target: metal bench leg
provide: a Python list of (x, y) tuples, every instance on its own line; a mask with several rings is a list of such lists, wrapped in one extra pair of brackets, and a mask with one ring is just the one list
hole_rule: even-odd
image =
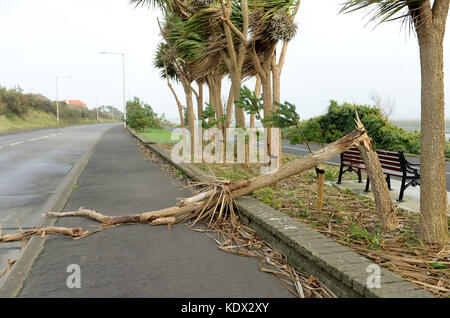
[(390, 179), (390, 175), (387, 175), (386, 178), (386, 180), (388, 187), (389, 190), (392, 191)]
[(403, 197), (406, 185), (405, 187), (406, 180), (404, 179), (406, 178), (402, 178), (402, 180), (400, 192), (398, 202), (404, 202)]
[(362, 183), (362, 178), (361, 169), (358, 169), (357, 173), (358, 175), (358, 181), (359, 179), (358, 183)]
[(344, 166), (341, 164), (339, 174), (338, 180), (337, 184), (341, 184), (342, 183), (342, 179), (343, 171)]
[(370, 180), (368, 176), (367, 178), (365, 192), (370, 192), (369, 189), (370, 184)]

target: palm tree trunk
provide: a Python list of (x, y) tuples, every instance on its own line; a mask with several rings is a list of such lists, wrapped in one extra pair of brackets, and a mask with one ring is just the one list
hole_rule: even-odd
[[(217, 111), (215, 95), (215, 83), (213, 79), (212, 80), (212, 75), (208, 75), (207, 79), (209, 92), (209, 105), (213, 108), (216, 113)], [(208, 119), (212, 121), (215, 119), (211, 117), (211, 118)]]
[(193, 149), (195, 137), (194, 132), (195, 118), (194, 114), (194, 110), (192, 94), (192, 89), (189, 84), (182, 81), (186, 97), (186, 105), (187, 109), (186, 109), (188, 116), (188, 128), (190, 132), (191, 136), (191, 150)]
[(222, 75), (218, 74), (220, 75), (216, 75), (214, 80), (215, 82), (215, 89), (216, 115), (216, 119), (220, 122), (218, 123), (219, 129), (223, 130), (223, 123), (221, 120), (223, 116), (223, 107), (221, 95), (222, 89)]
[[(258, 99), (260, 97), (261, 89), (261, 77), (257, 75), (256, 79), (255, 88), (254, 93), (255, 91), (255, 95)], [(255, 114), (251, 114), (250, 117), (250, 128), (255, 128)]]
[(197, 108), (198, 120), (200, 120), (202, 119), (203, 109), (204, 100), (203, 87), (203, 83), (201, 83), (197, 82), (198, 86), (198, 93), (197, 104)]
[[(269, 72), (265, 72), (265, 76), (261, 79), (262, 88), (262, 92), (264, 108), (263, 112), (264, 114), (264, 118), (269, 118), (267, 117), (271, 115), (271, 111), (273, 110), (272, 90), (271, 78), (270, 69)], [(267, 153), (268, 155), (272, 155), (271, 142), (271, 130), (269, 127), (267, 130)]]
[(234, 99), (233, 88), (230, 88), (229, 92), (229, 96), (227, 102), (227, 106), (226, 119), (224, 129), (229, 128), (231, 123), (233, 112)]
[(444, 33), (435, 29), (432, 22), (418, 28), (417, 32), (419, 41), (422, 80), (421, 89), (421, 180), (420, 193), (421, 197), (420, 204), (421, 217), (420, 234), (421, 238), (429, 242), (445, 244), (448, 239), (447, 204), (445, 147), (444, 87), (443, 70), (443, 45)]
[[(282, 54), (280, 63), (277, 65), (276, 56), (276, 50), (274, 53), (272, 65), (272, 70), (273, 92), (273, 102), (277, 102), (280, 103), (281, 97), (281, 73), (286, 53), (287, 46), (287, 42), (283, 42), (283, 49), (281, 53)], [(279, 138), (279, 165), (282, 166), (282, 137), (280, 131)], [(276, 111), (279, 107), (274, 103), (273, 110)]]
[(168, 86), (172, 93), (174, 97), (175, 98), (179, 113), (180, 119), (180, 123), (182, 128), (185, 128), (185, 124), (183, 112), (183, 108), (177, 94), (176, 93), (172, 86), (168, 75), (167, 68), (166, 64), (164, 64), (165, 75), (167, 83)]
[[(234, 74), (231, 74), (233, 92), (234, 100), (239, 100), (240, 98), (241, 80), (241, 76), (240, 71), (235, 71)], [(236, 127), (240, 127), (245, 128), (245, 119), (244, 110), (236, 105), (235, 106), (235, 111)]]

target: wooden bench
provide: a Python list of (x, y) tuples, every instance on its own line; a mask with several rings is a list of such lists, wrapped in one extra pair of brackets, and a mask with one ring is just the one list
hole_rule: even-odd
[[(375, 149), (377, 153), (383, 172), (386, 176), (386, 180), (388, 185), (389, 190), (392, 190), (390, 179), (391, 176), (401, 178), (401, 187), (398, 201), (403, 202), (404, 191), (410, 186), (415, 186), (420, 185), (420, 174), (418, 170), (420, 169), (420, 164), (413, 164), (408, 162), (405, 157), (403, 151), (394, 152)], [(338, 184), (341, 184), (343, 172), (356, 172), (360, 183), (362, 182), (361, 170), (367, 170), (358, 148), (354, 147), (340, 154), (341, 158), (340, 170), (338, 180)], [(370, 184), (369, 178), (367, 178), (365, 191), (368, 192)]]

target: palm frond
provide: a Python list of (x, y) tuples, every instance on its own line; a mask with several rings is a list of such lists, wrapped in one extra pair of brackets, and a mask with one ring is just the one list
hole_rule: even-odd
[(344, 3), (340, 13), (348, 13), (360, 10), (367, 10), (372, 15), (370, 19), (371, 23), (377, 21), (377, 25), (386, 22), (398, 20), (402, 20), (403, 24), (410, 24), (410, 26), (416, 25), (417, 26), (427, 21), (420, 20), (423, 18), (418, 13), (420, 6), (425, 2), (430, 0), (349, 0)]
[(129, 4), (133, 5), (135, 8), (142, 7), (146, 6), (155, 8), (156, 7), (161, 7), (168, 2), (165, 0), (129, 0)]

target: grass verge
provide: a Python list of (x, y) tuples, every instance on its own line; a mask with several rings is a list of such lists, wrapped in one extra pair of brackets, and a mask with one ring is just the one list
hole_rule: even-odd
[[(140, 133), (142, 136), (151, 141), (154, 142), (162, 144), (173, 144), (178, 143), (181, 139), (182, 135), (165, 129), (153, 128), (147, 128), (144, 133)], [(171, 138), (173, 137), (174, 139)]]
[[(22, 129), (26, 130), (27, 129), (43, 128), (48, 127), (61, 127), (70, 125), (85, 124), (97, 123), (97, 121), (88, 119), (84, 119), (74, 122), (66, 121), (62, 120), (58, 123), (54, 115), (46, 112), (35, 110), (30, 110), (22, 117), (11, 115), (0, 115), (0, 132), (4, 132), (9, 131)], [(112, 122), (100, 118), (100, 123)]]

